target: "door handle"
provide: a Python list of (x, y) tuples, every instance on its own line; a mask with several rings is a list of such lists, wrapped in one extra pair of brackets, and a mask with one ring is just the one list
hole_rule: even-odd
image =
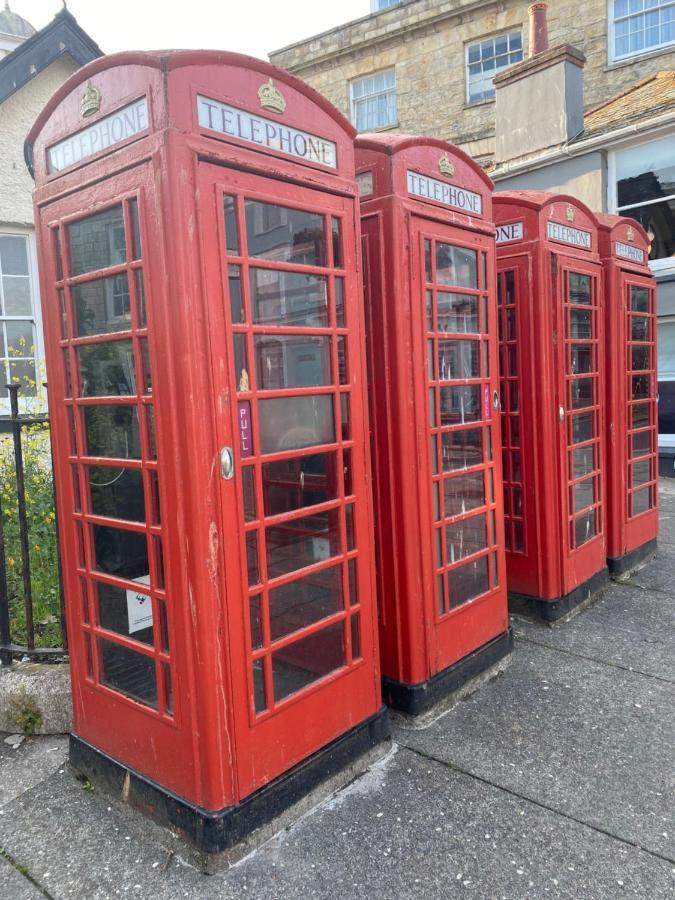
[(496, 389), (493, 392), (493, 408), (497, 411), (500, 407), (500, 402), (499, 395)]
[(231, 480), (234, 475), (234, 461), (233, 452), (231, 447), (225, 446), (220, 450), (220, 465), (221, 477), (225, 480)]
[(559, 420), (562, 424), (564, 421), (565, 415), (565, 411), (563, 407), (559, 405)]

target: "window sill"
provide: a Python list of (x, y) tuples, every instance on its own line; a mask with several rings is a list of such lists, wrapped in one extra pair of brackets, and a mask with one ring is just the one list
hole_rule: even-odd
[(490, 99), (479, 100), (473, 101), (468, 101), (463, 104), (463, 109), (472, 109), (478, 107), (494, 105), (495, 103), (495, 97)]
[(675, 43), (668, 46), (656, 49), (651, 51), (647, 51), (613, 61), (609, 61), (603, 69), (603, 72), (609, 72), (647, 60), (669, 54), (675, 53)]

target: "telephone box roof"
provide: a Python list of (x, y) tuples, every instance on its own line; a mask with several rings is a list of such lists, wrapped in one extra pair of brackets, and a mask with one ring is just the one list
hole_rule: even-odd
[(413, 147), (434, 147), (442, 150), (462, 160), (478, 174), (491, 191), (494, 187), (494, 183), (480, 165), (466, 153), (453, 144), (437, 138), (397, 133), (387, 133), (377, 134), (364, 133), (357, 136), (355, 140), (355, 147), (359, 149), (367, 149), (381, 152), (391, 156)]
[(650, 242), (649, 236), (641, 224), (634, 219), (629, 217), (605, 213), (595, 213), (599, 229), (605, 231), (611, 231), (619, 226), (623, 225), (632, 227), (633, 229), (648, 246)]
[(587, 214), (592, 220), (597, 221), (597, 215), (584, 203), (577, 198), (567, 194), (532, 190), (520, 190), (516, 191), (498, 191), (493, 196), (494, 205), (507, 204), (515, 204), (528, 207), (540, 212), (544, 207), (553, 203), (558, 203), (562, 202), (571, 204)]

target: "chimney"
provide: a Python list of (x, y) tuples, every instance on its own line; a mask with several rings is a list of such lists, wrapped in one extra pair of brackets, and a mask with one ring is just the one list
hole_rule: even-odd
[(529, 55), (527, 59), (497, 74), (494, 79), (496, 103), (496, 144), (495, 161), (498, 165), (535, 154), (548, 148), (562, 145), (574, 138), (583, 130), (583, 70), (585, 55), (567, 43), (549, 49), (546, 12), (547, 3), (532, 3), (529, 8)]

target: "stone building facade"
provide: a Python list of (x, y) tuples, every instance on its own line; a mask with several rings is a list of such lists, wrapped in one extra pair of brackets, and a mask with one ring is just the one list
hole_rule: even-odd
[[(492, 161), (495, 145), (495, 116), (493, 99), (468, 102), (468, 47), (475, 43), (520, 32), (524, 57), (528, 52), (528, 3), (517, 0), (407, 0), (327, 32), (270, 53), (271, 61), (297, 74), (323, 94), (351, 119), (353, 111), (352, 84), (364, 76), (394, 69), (397, 119), (389, 128), (409, 133), (433, 135), (456, 143), (480, 161)], [(601, 102), (654, 72), (675, 67), (675, 40), (669, 40), (670, 29), (661, 31), (661, 48), (637, 52), (615, 61), (614, 16), (621, 12), (621, 0), (570, 0), (553, 0), (548, 5), (548, 28), (550, 45), (570, 44), (582, 51), (586, 58), (584, 77), (586, 109)]]

